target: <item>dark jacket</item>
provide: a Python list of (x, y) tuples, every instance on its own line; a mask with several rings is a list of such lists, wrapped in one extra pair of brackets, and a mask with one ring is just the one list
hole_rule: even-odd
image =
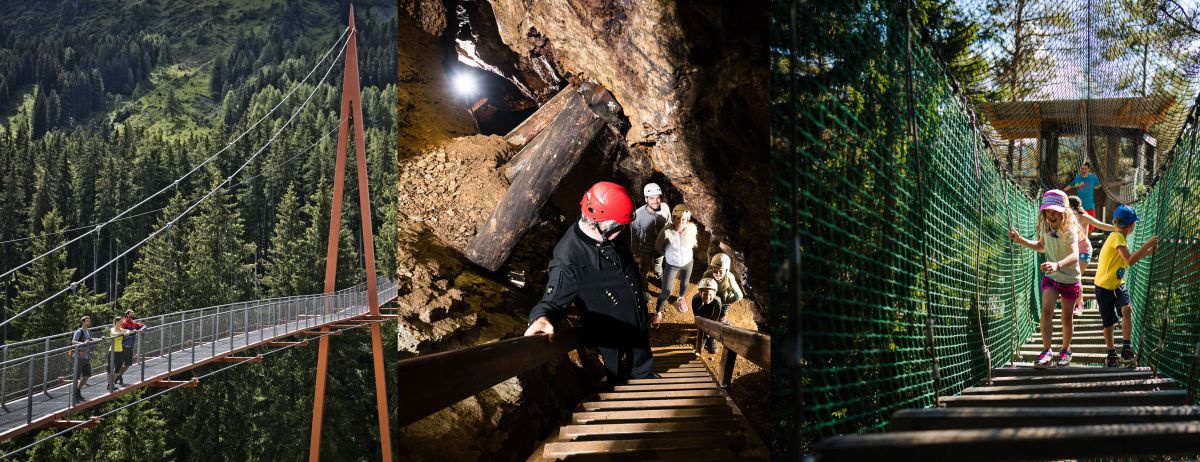
[(648, 338), (649, 317), (645, 305), (645, 288), (632, 254), (626, 246), (626, 240), (608, 241), (602, 244), (587, 236), (576, 222), (564, 235), (555, 247), (549, 267), (549, 276), (543, 298), (532, 310), (529, 318), (531, 322), (543, 316), (556, 323), (562, 319), (573, 301), (583, 309), (582, 319), (588, 341), (598, 346), (626, 346)]

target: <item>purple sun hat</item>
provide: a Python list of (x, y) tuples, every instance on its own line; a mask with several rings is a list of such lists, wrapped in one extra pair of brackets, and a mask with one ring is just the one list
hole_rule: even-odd
[(1039, 211), (1050, 210), (1058, 212), (1064, 212), (1067, 199), (1066, 195), (1063, 191), (1055, 189), (1047, 191), (1043, 194)]

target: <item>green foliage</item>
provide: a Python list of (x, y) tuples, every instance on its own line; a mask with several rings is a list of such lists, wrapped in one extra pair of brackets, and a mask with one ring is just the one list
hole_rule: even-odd
[[(22, 311), (70, 285), (75, 270), (66, 266), (66, 255), (64, 251), (59, 251), (32, 264), (18, 275), (16, 282), (19, 293), (14, 302), (14, 313)], [(59, 297), (30, 312), (26, 321), (21, 323), (25, 338), (36, 338), (67, 331), (74, 324), (69, 317), (72, 311), (71, 297)], [(47, 234), (35, 239), (30, 251), (40, 255), (60, 245), (65, 241), (59, 233), (63, 229), (62, 220), (57, 211), (52, 209), (43, 217), (41, 230)]]
[[(244, 224), (240, 213), (223, 188), (217, 188), (215, 193), (210, 196), (196, 208), (196, 215), (189, 220), (186, 237), (185, 253), (187, 282), (183, 297), (186, 306), (203, 307), (256, 298), (254, 279), (255, 275), (252, 260), (256, 246), (242, 239)], [(221, 181), (214, 177), (212, 186), (217, 187)]]

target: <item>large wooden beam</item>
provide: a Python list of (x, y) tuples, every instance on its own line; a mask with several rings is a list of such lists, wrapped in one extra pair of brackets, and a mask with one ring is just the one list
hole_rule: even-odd
[(695, 318), (697, 329), (714, 338), (728, 350), (744, 357), (765, 370), (770, 370), (770, 336), (757, 332), (724, 324), (698, 316)]
[(522, 146), (528, 143), (541, 133), (563, 110), (572, 98), (577, 98), (578, 87), (572, 84), (561, 90), (505, 136), (506, 141), (515, 145)]
[(562, 180), (577, 163), (585, 150), (605, 124), (617, 105), (608, 91), (596, 85), (582, 84), (576, 97), (570, 98), (562, 112), (531, 142), (514, 159), (525, 158), (524, 163), (514, 174), (514, 180), (484, 225), (468, 244), (464, 252), (465, 256), (473, 262), (494, 272), (508, 259), (514, 246), (534, 222), (540, 210), (556, 190)]

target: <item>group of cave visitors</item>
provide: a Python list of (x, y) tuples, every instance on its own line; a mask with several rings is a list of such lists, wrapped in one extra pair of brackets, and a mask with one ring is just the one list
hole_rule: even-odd
[[(1119, 205), (1113, 211), (1110, 224), (1096, 219), (1094, 191), (1101, 183), (1084, 162), (1079, 173), (1064, 189), (1077, 193), (1074, 197), (1059, 189), (1047, 190), (1041, 197), (1035, 229), (1037, 239), (1026, 239), (1015, 229), (1010, 229), (1009, 236), (1014, 242), (1045, 255), (1045, 261), (1038, 266), (1043, 275), (1038, 284), (1042, 299), (1040, 330), (1043, 349), (1033, 366), (1038, 369), (1070, 366), (1072, 353), (1073, 317), (1083, 313), (1082, 276), (1092, 257), (1093, 249), (1089, 237), (1093, 227), (1109, 233), (1099, 252), (1094, 282), (1098, 309), (1101, 316), (1107, 352), (1105, 363), (1108, 367), (1136, 364), (1136, 357), (1131, 346), (1132, 323), (1131, 316), (1132, 308), (1125, 280), (1129, 268), (1144, 257), (1153, 253), (1158, 245), (1158, 236), (1149, 236), (1136, 251), (1131, 252), (1129, 243), (1139, 218), (1135, 210), (1128, 205)], [(1057, 355), (1052, 354), (1052, 323), (1055, 305), (1061, 300), (1061, 348)], [(1114, 326), (1121, 321), (1122, 348), (1119, 355), (1114, 344)]]
[[(689, 311), (686, 296), (692, 275), (698, 231), (687, 205), (679, 204), (672, 209), (664, 200), (662, 187), (652, 182), (643, 187), (644, 205), (636, 208), (632, 197), (624, 187), (611, 182), (599, 182), (586, 191), (580, 203), (582, 216), (562, 237), (553, 251), (545, 292), (530, 314), (530, 325), (524, 335), (551, 334), (573, 303), (581, 307), (585, 342), (599, 350), (607, 374), (613, 381), (654, 377), (648, 330), (662, 323), (664, 306), (670, 304), (682, 313)], [(742, 298), (743, 294), (731, 270), (732, 259), (722, 252), (711, 257), (690, 304), (693, 314), (726, 323), (729, 306)], [(651, 314), (646, 282), (656, 280), (661, 288)], [(717, 352), (715, 339), (707, 338), (704, 347), (711, 353)], [(628, 239), (618, 237), (629, 226)]]
[(122, 375), (135, 360), (134, 353), (138, 333), (146, 329), (146, 325), (135, 320), (134, 310), (127, 310), (124, 317), (115, 317), (112, 325), (101, 338), (94, 338), (91, 332), (91, 316), (83, 316), (80, 320), (80, 327), (72, 334), (71, 343), (73, 347), (69, 352), (71, 373), (74, 385), (74, 402), (79, 403), (86, 400), (81, 391), (87, 386), (91, 375), (91, 349), (98, 344), (107, 343), (108, 350), (107, 391), (113, 392), (125, 386)]

